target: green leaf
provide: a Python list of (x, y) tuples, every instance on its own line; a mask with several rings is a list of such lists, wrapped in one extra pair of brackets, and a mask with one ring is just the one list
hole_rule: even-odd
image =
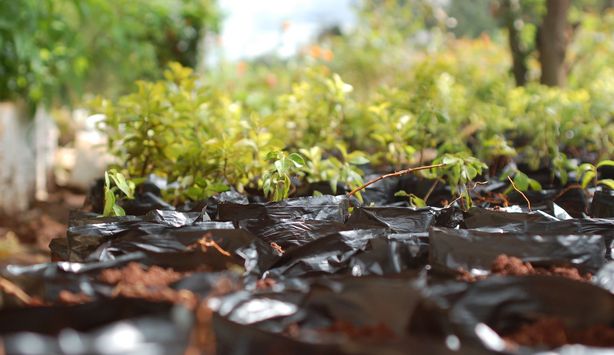
[(128, 199), (134, 199), (133, 192), (130, 188), (130, 187), (123, 174), (119, 173), (115, 173), (110, 175), (115, 184), (125, 195)]
[(293, 162), (295, 167), (299, 168), (305, 165), (305, 161), (303, 157), (300, 154), (296, 153), (291, 153), (288, 157), (289, 160)]
[(614, 160), (602, 160), (604, 161), (600, 161), (596, 166), (598, 168), (605, 166), (609, 166), (614, 167)]
[(281, 175), (285, 174), (287, 170), (287, 164), (284, 164), (284, 160), (278, 160), (274, 162), (274, 166), (278, 174)]
[(409, 194), (405, 191), (403, 190), (399, 190), (401, 191), (397, 191), (394, 195), (394, 196), (399, 197), (408, 197), (411, 195)]
[(104, 195), (104, 204), (103, 215), (106, 216), (111, 216), (113, 212), (113, 207), (115, 204), (115, 196), (114, 192), (110, 189), (105, 188)]
[(582, 163), (577, 169), (578, 173), (580, 173), (580, 174), (587, 171), (596, 170), (596, 168), (593, 164), (587, 163)]
[(445, 123), (447, 121), (447, 117), (443, 114), (440, 112), (435, 112), (435, 116), (437, 119), (439, 123)]
[(514, 177), (513, 181), (517, 188), (521, 191), (527, 191), (529, 187), (529, 179), (527, 175), (519, 171), (518, 171)]
[(541, 185), (537, 180), (530, 178), (529, 177), (528, 181), (530, 188), (535, 191), (540, 191), (542, 190), (542, 186)]
[(110, 187), (110, 182), (109, 175), (107, 171), (105, 171), (104, 176), (105, 183), (105, 187), (108, 189), (110, 189), (111, 185)]
[(114, 204), (112, 208), (113, 208), (113, 211), (116, 216), (125, 216), (126, 214), (124, 209), (118, 205), (116, 204)]
[(351, 154), (349, 159), (348, 160), (349, 163), (355, 165), (363, 165), (369, 163), (369, 158), (368, 160), (365, 156), (361, 155), (352, 156), (352, 154)]
[(598, 184), (603, 185), (612, 190), (614, 190), (614, 179), (603, 179), (598, 181)]
[(279, 154), (279, 152), (277, 151), (271, 151), (267, 153), (265, 157), (266, 160), (276, 160), (278, 158)]
[(595, 171), (591, 170), (588, 171), (582, 175), (581, 181), (581, 185), (583, 189), (585, 189), (595, 177), (596, 175)]
[(468, 180), (472, 180), (473, 179), (477, 176), (478, 172), (475, 168), (471, 166), (467, 166), (466, 168), (466, 172), (468, 177)]
[(218, 193), (225, 192), (230, 190), (230, 188), (228, 185), (221, 183), (212, 183), (207, 186), (207, 190), (209, 190)]
[(411, 205), (418, 208), (422, 208), (427, 207), (426, 202), (421, 198), (413, 194), (410, 194), (410, 201)]

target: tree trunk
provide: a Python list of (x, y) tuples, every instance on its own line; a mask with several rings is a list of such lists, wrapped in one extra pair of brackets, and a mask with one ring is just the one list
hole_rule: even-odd
[(527, 64), (527, 59), (530, 53), (526, 46), (522, 43), (521, 36), (521, 25), (520, 6), (519, 1), (509, 0), (503, 1), (505, 27), (506, 26), (508, 30), (508, 39), (512, 57), (512, 70), (517, 87), (526, 85), (528, 69)]
[(541, 83), (550, 86), (560, 86), (565, 85), (567, 71), (564, 64), (566, 50), (568, 43), (568, 37), (569, 25), (567, 19), (567, 14), (572, 0), (547, 0), (547, 12), (539, 29), (537, 35), (537, 41), (539, 53), (539, 59), (541, 67)]
[(19, 106), (10, 102), (1, 102), (0, 108), (0, 213), (14, 215), (27, 209), (34, 194), (35, 182), (35, 160), (34, 153), (30, 145), (31, 138), (28, 133), (28, 122)]

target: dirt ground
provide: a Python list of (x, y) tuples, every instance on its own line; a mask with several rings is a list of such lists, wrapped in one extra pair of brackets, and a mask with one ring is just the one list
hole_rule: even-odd
[(34, 202), (29, 210), (16, 216), (0, 215), (0, 264), (12, 263), (27, 264), (50, 261), (49, 243), (54, 237), (65, 237), (69, 213), (72, 210), (80, 208), (83, 204), (85, 197), (84, 193), (63, 188), (56, 188), (50, 192), (48, 200)]

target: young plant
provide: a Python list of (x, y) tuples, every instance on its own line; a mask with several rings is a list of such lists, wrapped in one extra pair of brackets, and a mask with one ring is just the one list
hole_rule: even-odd
[[(320, 147), (316, 146), (309, 149), (301, 149), (300, 152), (306, 159), (306, 163), (304, 167), (304, 171), (308, 182), (329, 181), (333, 194), (337, 194), (337, 186), (339, 182), (351, 189), (355, 189), (363, 184), (362, 171), (358, 166), (369, 163), (365, 153), (359, 151), (355, 151), (348, 153), (347, 148), (342, 144), (338, 144), (337, 149), (341, 155), (340, 159), (331, 155), (323, 159), (323, 151)], [(357, 199), (362, 200), (360, 193), (357, 193)]]
[(614, 160), (604, 160), (595, 165), (588, 163), (581, 164), (577, 169), (577, 173), (578, 179), (582, 188), (586, 189), (592, 181), (594, 187), (602, 185), (614, 191), (614, 179), (598, 179), (598, 170), (600, 167), (607, 166), (614, 167)]
[(440, 168), (422, 174), (428, 178), (435, 179), (446, 182), (450, 188), (452, 195), (456, 195), (462, 200), (461, 204), (466, 210), (472, 206), (472, 200), (470, 194), (470, 189), (468, 186), (475, 178), (482, 174), (483, 170), (488, 168), (486, 164), (476, 158), (463, 153), (446, 154), (434, 160), (433, 164), (445, 164)]
[(105, 173), (104, 200), (104, 205), (103, 216), (125, 216), (125, 210), (117, 203), (123, 199), (134, 199), (134, 194), (135, 186), (134, 182), (126, 179), (123, 174), (112, 169)]
[(423, 208), (427, 207), (427, 205), (425, 200), (412, 193), (408, 193), (407, 191), (401, 190), (394, 194), (394, 196), (403, 197), (407, 197), (411, 207), (418, 208)]
[(300, 173), (301, 169), (305, 164), (304, 158), (298, 153), (288, 153), (281, 151), (275, 151), (268, 153), (267, 160), (271, 161), (272, 165), (264, 174), (262, 178), (263, 190), (265, 194), (273, 201), (279, 201), (287, 198), (290, 192), (290, 189), (292, 185), (291, 180), (292, 175), (296, 175)]
[(522, 192), (525, 192), (530, 190), (539, 191), (543, 189), (540, 183), (534, 179), (530, 178), (526, 174), (515, 168), (504, 171), (502, 175), (499, 180), (504, 181), (507, 179), (512, 179), (513, 185), (509, 184), (511, 185), (502, 193), (505, 195), (509, 194), (512, 190), (516, 189)]

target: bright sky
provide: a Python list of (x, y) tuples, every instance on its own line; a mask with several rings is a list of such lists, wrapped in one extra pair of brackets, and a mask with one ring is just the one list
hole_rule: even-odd
[[(255, 57), (267, 53), (273, 52), (283, 57), (287, 57), (296, 53), (298, 49), (315, 38), (321, 29), (337, 24), (344, 28), (351, 27), (355, 19), (352, 7), (356, 0), (220, 0), (219, 4), (225, 16), (222, 29), (221, 40), (221, 53), (213, 53), (214, 57), (222, 56), (227, 60), (232, 60)], [(286, 20), (289, 24), (287, 31), (282, 32), (282, 26)], [(214, 62), (217, 58), (208, 58)]]

